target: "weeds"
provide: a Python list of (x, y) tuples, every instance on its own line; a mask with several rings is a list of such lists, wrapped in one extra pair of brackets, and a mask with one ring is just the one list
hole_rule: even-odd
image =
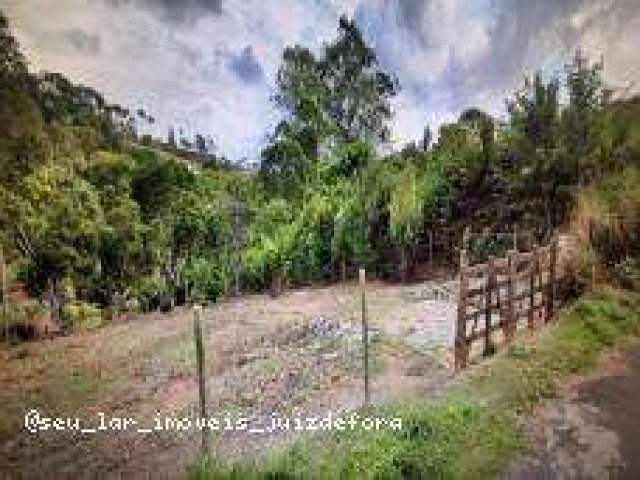
[(374, 409), (369, 415), (402, 417), (402, 430), (326, 432), (298, 441), (287, 449), (267, 454), (263, 459), (241, 464), (230, 464), (219, 460), (200, 463), (193, 467), (190, 474), (193, 479), (210, 479), (387, 478), (393, 479), (434, 478), (489, 478), (498, 476), (515, 453), (525, 446), (519, 425), (521, 416), (527, 414), (535, 404), (556, 394), (558, 382), (568, 374), (585, 371), (594, 366), (598, 354), (604, 349), (622, 340), (625, 336), (640, 333), (640, 299), (636, 293), (604, 288), (581, 299), (562, 313), (560, 321), (533, 339), (521, 337), (504, 353), (473, 371), (459, 384), (454, 386), (439, 400), (427, 403), (417, 402)]

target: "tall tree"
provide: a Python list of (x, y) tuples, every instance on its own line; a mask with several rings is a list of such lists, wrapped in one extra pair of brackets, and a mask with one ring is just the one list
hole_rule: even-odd
[(515, 98), (507, 103), (508, 109), (511, 119), (511, 125), (515, 134), (513, 141), (517, 161), (514, 182), (519, 182), (525, 196), (538, 204), (542, 201), (547, 229), (552, 228), (557, 221), (556, 212), (559, 195), (566, 193), (566, 187), (574, 182), (576, 168), (575, 157), (561, 155), (558, 131), (560, 114), (559, 93), (559, 81), (555, 77), (545, 82), (538, 71), (532, 79), (526, 78), (523, 88), (515, 94)]
[(380, 68), (374, 50), (368, 46), (361, 32), (354, 21), (343, 16), (339, 19), (338, 37), (326, 47), (321, 63), (322, 77), (329, 90), (327, 112), (339, 129), (342, 136), (348, 140), (358, 140), (375, 143), (388, 140), (389, 134), (387, 122), (391, 117), (390, 99), (397, 94), (399, 87), (397, 80)]
[[(390, 99), (398, 92), (397, 80), (380, 68), (374, 51), (368, 45), (354, 21), (340, 17), (337, 37), (323, 49), (318, 60), (308, 48), (296, 46), (285, 49), (282, 64), (278, 73), (278, 92), (274, 97), (277, 104), (286, 111), (287, 117), (276, 129), (270, 144), (263, 153), (262, 174), (268, 183), (282, 173), (292, 180), (287, 185), (304, 183), (323, 146), (334, 149), (344, 144), (375, 143), (386, 141), (389, 136), (388, 121), (391, 117)], [(342, 170), (348, 173), (354, 173), (345, 166)], [(284, 187), (288, 192), (297, 190)]]
[(604, 87), (602, 77), (603, 61), (592, 63), (578, 50), (572, 62), (565, 67), (567, 89), (569, 97), (569, 103), (562, 116), (563, 130), (568, 153), (580, 161), (578, 176), (582, 183), (593, 178), (597, 172), (596, 158), (591, 155), (599, 143), (602, 126), (603, 111), (607, 98), (607, 93)]
[(10, 31), (8, 21), (5, 15), (0, 10), (0, 87), (7, 87), (17, 80), (24, 78), (27, 73), (27, 66), (26, 61), (19, 49), (18, 43)]
[(77, 177), (69, 178), (67, 170), (57, 166), (46, 166), (24, 178), (20, 190), (20, 195), (13, 198), (15, 202), (12, 207), (15, 220), (9, 227), (27, 263), (27, 283), (33, 292), (42, 293), (49, 287), (54, 314), (60, 319), (63, 304), (60, 287), (62, 279), (69, 278), (80, 284), (95, 272), (97, 261), (101, 235), (106, 227), (98, 193), (87, 181)]

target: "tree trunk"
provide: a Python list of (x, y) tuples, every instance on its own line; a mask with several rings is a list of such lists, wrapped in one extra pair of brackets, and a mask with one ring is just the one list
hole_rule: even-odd
[(401, 258), (401, 263), (400, 267), (401, 271), (401, 279), (402, 283), (406, 283), (407, 281), (408, 260), (407, 257), (407, 247), (404, 245), (402, 245), (400, 250)]
[(545, 224), (546, 234), (553, 229), (552, 221), (551, 208), (552, 208), (551, 201), (551, 196), (548, 191), (544, 196), (545, 198), (544, 204), (545, 208), (544, 207)]
[(270, 293), (272, 297), (276, 297), (279, 296), (282, 291), (282, 275), (278, 273), (273, 273), (271, 277)]
[(239, 256), (236, 260), (236, 263), (234, 271), (235, 289), (234, 287), (235, 292), (235, 296), (240, 296), (241, 293), (240, 288), (240, 261)]

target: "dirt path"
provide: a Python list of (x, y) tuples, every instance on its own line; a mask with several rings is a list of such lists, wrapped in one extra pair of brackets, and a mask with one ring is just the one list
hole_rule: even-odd
[(575, 377), (563, 386), (561, 397), (547, 403), (537, 411), (530, 423), (530, 431), (536, 450), (529, 458), (521, 459), (514, 463), (507, 476), (510, 480), (547, 479), (597, 479), (636, 480), (640, 478), (640, 342), (636, 341), (622, 350), (605, 355), (601, 360), (595, 373), (586, 377)]

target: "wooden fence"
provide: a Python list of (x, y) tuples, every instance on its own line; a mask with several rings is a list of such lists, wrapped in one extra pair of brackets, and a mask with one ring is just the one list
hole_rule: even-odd
[(525, 325), (533, 331), (537, 323), (548, 323), (554, 314), (558, 235), (554, 234), (546, 246), (535, 246), (530, 252), (519, 252), (511, 249), (504, 258), (489, 257), (486, 263), (469, 266), (466, 251), (461, 249), (460, 274), (460, 290), (456, 330), (455, 351), (455, 368), (460, 369), (466, 366), (475, 341), (482, 339), (484, 343), (483, 354), (488, 355), (495, 351), (494, 332), (501, 330), (505, 342), (509, 342), (520, 325)]

